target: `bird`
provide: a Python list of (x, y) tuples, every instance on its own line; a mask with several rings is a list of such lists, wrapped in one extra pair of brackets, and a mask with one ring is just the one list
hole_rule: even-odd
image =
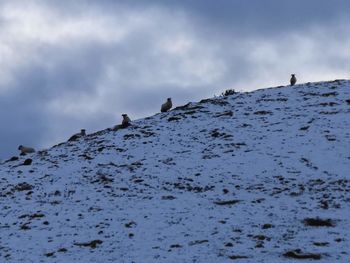
[(86, 136), (86, 132), (85, 129), (81, 129), (80, 133), (77, 133), (71, 136), (68, 140), (69, 141), (74, 141), (84, 136)]
[(123, 119), (121, 124), (115, 125), (112, 129), (113, 131), (117, 131), (117, 130), (126, 128), (131, 125), (131, 120), (128, 116), (127, 114), (122, 114)]
[(292, 78), (291, 76), (290, 82), (291, 86), (295, 85), (297, 81), (296, 76), (295, 78), (295, 74), (291, 74)]
[(35, 151), (35, 149), (30, 147), (26, 147), (26, 146), (21, 145), (18, 147), (18, 151), (19, 150), (21, 151), (21, 155), (24, 155), (28, 153), (34, 153)]
[(166, 112), (172, 108), (172, 103), (171, 98), (167, 98), (167, 101), (163, 104), (162, 104), (161, 108), (161, 112)]
[(124, 128), (128, 127), (131, 123), (131, 119), (129, 118), (127, 114), (122, 114), (123, 119), (122, 122), (121, 127)]

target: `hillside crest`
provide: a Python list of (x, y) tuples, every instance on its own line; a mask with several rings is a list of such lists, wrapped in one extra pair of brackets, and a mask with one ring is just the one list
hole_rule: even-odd
[(226, 262), (241, 258), (248, 262), (280, 262), (285, 258), (321, 259), (325, 262), (345, 262), (349, 261), (350, 233), (349, 171), (350, 163), (350, 80), (338, 80), (266, 89), (208, 99), (178, 107), (170, 111), (134, 121), (131, 127), (115, 131), (108, 129), (28, 155), (12, 159), (0, 165), (0, 206), (1, 261), (16, 262), (117, 262)]

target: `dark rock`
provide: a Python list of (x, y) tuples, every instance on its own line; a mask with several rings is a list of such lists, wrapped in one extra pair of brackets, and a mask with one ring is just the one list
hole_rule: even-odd
[(56, 145), (55, 145), (51, 148), (56, 148), (65, 144), (63, 141), (62, 143), (60, 143)]
[(74, 245), (82, 247), (87, 247), (96, 248), (98, 244), (99, 245), (103, 243), (103, 241), (99, 240), (93, 240), (89, 242), (75, 243), (74, 244)]
[(326, 209), (330, 208), (329, 207), (329, 204), (327, 200), (322, 200), (320, 201), (321, 205), (321, 208)]
[(176, 116), (168, 118), (168, 120), (169, 122), (174, 121), (180, 120), (183, 118), (179, 117), (174, 117)]
[(253, 237), (255, 238), (253, 239), (261, 240), (262, 241), (269, 238), (265, 237), (267, 236), (261, 235), (257, 235)]
[(143, 179), (138, 179), (134, 180), (134, 183), (140, 183), (144, 181)]
[(314, 92), (306, 92), (308, 93), (304, 93), (303, 96), (318, 96), (321, 94)]
[(99, 152), (101, 152), (106, 148), (102, 146), (103, 147), (100, 147), (96, 150)]
[(188, 115), (192, 115), (198, 112), (194, 110), (190, 111), (187, 111), (182, 114)]
[(263, 248), (264, 246), (263, 242), (258, 242), (255, 247), (258, 248)]
[(303, 223), (308, 226), (323, 227), (323, 226), (328, 227), (333, 227), (335, 226), (335, 222), (333, 220), (329, 219), (311, 218), (307, 218), (303, 220)]
[(334, 115), (339, 113), (339, 111), (322, 111), (320, 112), (319, 113), (319, 114), (328, 115)]
[(301, 158), (300, 160), (301, 162), (306, 164), (306, 166), (315, 170), (318, 170), (318, 167), (314, 166), (311, 162), (311, 161), (306, 158)]
[(132, 221), (130, 221), (130, 222), (125, 224), (124, 226), (127, 228), (131, 228), (137, 225), (136, 222)]
[(241, 259), (245, 259), (249, 258), (246, 256), (236, 255), (232, 255), (228, 257), (232, 260)]
[(270, 115), (273, 113), (270, 111), (257, 111), (253, 113), (256, 115)]
[(108, 177), (104, 174), (98, 174), (98, 179), (91, 182), (93, 183), (97, 183), (96, 182), (104, 184), (112, 183), (114, 181), (113, 179)]
[(216, 138), (221, 137), (225, 138), (229, 138), (233, 137), (232, 135), (224, 133), (225, 132), (219, 132), (219, 130), (217, 129), (215, 129), (211, 131), (210, 134), (212, 137)]
[(32, 219), (45, 217), (45, 215), (41, 213), (36, 213), (34, 214), (25, 214), (18, 217), (20, 219), (27, 218)]
[(141, 136), (138, 134), (127, 134), (123, 136), (124, 140), (132, 139), (136, 138), (140, 138)]
[(229, 104), (230, 103), (222, 99), (204, 99), (199, 102), (201, 104), (205, 103), (209, 103), (215, 105), (224, 106)]
[(220, 113), (214, 116), (217, 117), (221, 117), (226, 116), (231, 117), (235, 114), (231, 111), (225, 111), (227, 112)]
[[(149, 131), (140, 130), (140, 131), (144, 136), (144, 138), (146, 138), (156, 135), (156, 133)], [(124, 151), (126, 150), (121, 149)]]
[(169, 247), (171, 248), (181, 248), (182, 246), (178, 244), (174, 244)]
[(162, 196), (162, 198), (160, 199), (165, 200), (173, 200), (177, 198), (175, 197), (170, 195), (168, 196)]
[(320, 246), (321, 247), (330, 245), (329, 244), (329, 242), (314, 242), (313, 244), (316, 246)]
[(208, 240), (195, 240), (197, 241), (193, 241), (189, 242), (189, 246), (197, 245), (200, 244), (207, 243), (210, 241)]
[(326, 102), (324, 103), (320, 103), (320, 106), (325, 106), (323, 107), (328, 106), (332, 107), (338, 105), (338, 103), (332, 102)]
[(30, 223), (28, 222), (29, 223), (22, 224), (20, 227), (21, 230), (27, 230), (31, 229), (29, 226)]
[(177, 106), (179, 107), (174, 108), (174, 112), (176, 110), (180, 111), (187, 110), (198, 110), (204, 108), (204, 107), (199, 105), (195, 106), (191, 106), (194, 104), (189, 103), (188, 104), (181, 106)]
[(19, 160), (19, 157), (15, 156), (14, 156), (9, 159), (5, 161), (5, 163)]
[(29, 158), (27, 159), (23, 162), (23, 165), (28, 166), (32, 164), (32, 159)]
[(264, 224), (262, 227), (262, 229), (268, 229), (273, 227), (273, 225), (271, 224)]
[(336, 141), (336, 136), (334, 135), (325, 135), (326, 139), (329, 141)]
[(283, 254), (284, 257), (298, 259), (309, 259), (320, 260), (321, 258), (321, 254), (315, 253), (304, 253), (299, 249), (295, 249), (297, 250), (288, 251)]
[(221, 205), (233, 205), (238, 203), (242, 201), (240, 200), (229, 200), (225, 201), (215, 201), (214, 204)]
[(80, 134), (76, 134), (72, 136), (67, 140), (70, 142), (75, 141), (82, 137)]
[(83, 155), (79, 155), (79, 157), (82, 157), (86, 160), (90, 160), (95, 159), (91, 157), (86, 154), (81, 154)]
[(336, 92), (331, 92), (329, 93), (325, 93), (321, 94), (321, 96), (326, 97), (332, 96), (336, 96), (339, 94)]
[(33, 188), (33, 186), (25, 182), (17, 184), (14, 188), (15, 191), (23, 191), (32, 190)]
[(215, 131), (212, 131), (211, 134), (212, 137), (216, 138), (220, 136), (220, 131), (219, 133), (216, 129)]

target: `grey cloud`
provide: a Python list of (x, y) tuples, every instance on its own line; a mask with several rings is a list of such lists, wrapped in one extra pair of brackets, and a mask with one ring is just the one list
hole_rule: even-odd
[(22, 144), (25, 145), (35, 145), (39, 144), (42, 137), (44, 136), (48, 129), (46, 120), (47, 118), (46, 114), (42, 110), (40, 99), (35, 99), (31, 93), (32, 91), (31, 87), (28, 87), (20, 92), (16, 92), (7, 96), (0, 96), (0, 100), (1, 110), (0, 114), (1, 132), (1, 147), (0, 149), (1, 157), (12, 155), (16, 152), (18, 145)]
[[(176, 12), (180, 11), (189, 15), (199, 28), (196, 29), (205, 31), (208, 29), (211, 31), (220, 32), (246, 34), (265, 34), (270, 35), (284, 33), (290, 31), (297, 31), (305, 29), (305, 27), (316, 25), (327, 25), (338, 22), (340, 17), (348, 17), (347, 11), (350, 7), (350, 2), (346, 0), (336, 0), (332, 1), (324, 0), (299, 0), (289, 1), (267, 0), (262, 1), (258, 0), (243, 1), (237, 0), (218, 0), (214, 1), (210, 0), (185, 0), (187, 1), (169, 0), (134, 1), (124, 0), (115, 1), (113, 0), (103, 0), (98, 2), (91, 0), (81, 1), (88, 6), (93, 6), (107, 12), (113, 12), (122, 7), (126, 7), (139, 10), (146, 9), (153, 7), (160, 8), (165, 8)], [(172, 16), (168, 19), (174, 19)]]
[[(47, 106), (49, 102), (64, 95), (73, 98), (78, 98), (83, 95), (93, 98), (96, 92), (97, 84), (104, 73), (104, 68), (103, 66), (105, 58), (100, 53), (96, 53), (98, 49), (96, 46), (90, 47), (82, 46), (80, 50), (76, 50), (72, 53), (62, 50), (53, 49), (40, 55), (36, 58), (39, 62), (26, 63), (24, 66), (19, 67), (12, 73), (15, 77), (14, 82), (6, 90), (5, 94), (0, 95), (0, 103), (1, 107), (0, 116), (0, 123), (4, 124), (1, 129), (1, 143), (0, 156), (7, 156), (15, 153), (17, 144), (24, 144), (36, 146), (42, 146), (43, 141), (48, 141), (48, 134), (53, 133), (57, 135), (57, 131), (64, 127), (65, 132), (59, 134), (59, 138), (63, 139), (63, 135), (78, 129), (82, 123), (87, 124), (86, 118), (93, 118), (93, 116), (82, 116), (82, 120), (77, 121), (66, 116), (64, 118), (59, 114), (61, 109), (58, 109), (58, 113), (50, 112)], [(104, 117), (94, 119), (104, 120)], [(57, 139), (52, 142), (58, 143)], [(50, 64), (49, 68), (46, 64)]]
[[(202, 27), (201, 30), (209, 29), (217, 31), (232, 32), (238, 32), (242, 34), (271, 34), (282, 33), (291, 30), (301, 30), (308, 26), (315, 25), (329, 25), (329, 23), (337, 23), (340, 17), (347, 17), (347, 11), (350, 7), (350, 2), (346, 0), (310, 0), (306, 1), (302, 0), (287, 1), (267, 0), (262, 1), (258, 0), (242, 1), (238, 0), (218, 0), (214, 1), (210, 0), (188, 0), (184, 1), (170, 0), (133, 1), (127, 0), (104, 0), (96, 1), (92, 0), (58, 1), (50, 2), (39, 0), (31, 1), (35, 3), (55, 8), (63, 14), (78, 15), (91, 10), (106, 14), (111, 14), (125, 10), (137, 10), (142, 11), (154, 8), (163, 8), (175, 12), (182, 12), (192, 17), (192, 22), (197, 22), (197, 26)], [(168, 19), (176, 19), (175, 16)]]

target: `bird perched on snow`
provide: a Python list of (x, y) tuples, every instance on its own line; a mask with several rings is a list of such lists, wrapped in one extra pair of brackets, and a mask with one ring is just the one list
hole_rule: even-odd
[(124, 128), (128, 127), (131, 123), (131, 119), (129, 118), (127, 114), (122, 114), (123, 119), (122, 122), (121, 127)]
[(163, 104), (162, 104), (161, 108), (161, 112), (166, 112), (172, 108), (172, 103), (171, 98), (167, 98), (167, 101)]
[(21, 155), (24, 155), (28, 153), (34, 153), (35, 151), (35, 149), (30, 147), (26, 147), (26, 146), (21, 145), (18, 147), (18, 151), (19, 150), (21, 151)]
[(295, 74), (291, 74), (292, 78), (291, 76), (290, 82), (291, 86), (295, 85), (297, 81), (296, 76), (295, 78)]
[(126, 128), (131, 125), (131, 120), (128, 116), (127, 114), (122, 114), (123, 119), (121, 124), (115, 125), (112, 130), (117, 131), (117, 130)]
[(71, 136), (68, 141), (74, 141), (84, 136), (86, 136), (86, 133), (85, 129), (81, 129), (80, 133), (77, 133)]

